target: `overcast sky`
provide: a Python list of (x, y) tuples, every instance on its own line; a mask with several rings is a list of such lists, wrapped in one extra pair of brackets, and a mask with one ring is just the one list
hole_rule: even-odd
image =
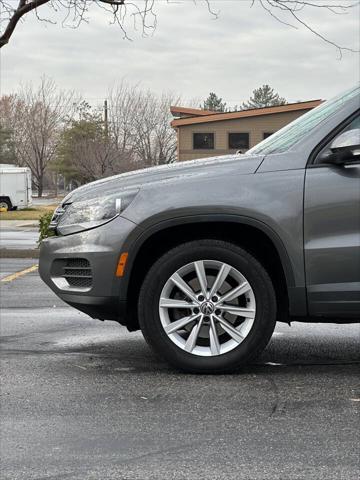
[[(42, 15), (58, 21), (57, 25), (40, 23), (32, 13), (17, 29), (9, 44), (1, 50), (1, 94), (15, 91), (20, 82), (37, 81), (43, 73), (54, 79), (60, 87), (79, 91), (91, 104), (100, 104), (109, 88), (124, 77), (130, 82), (138, 83), (159, 93), (165, 90), (177, 92), (185, 98), (205, 98), (210, 91), (214, 91), (230, 105), (239, 104), (250, 96), (253, 89), (267, 82), (281, 95), (292, 101), (329, 97), (359, 81), (359, 53), (345, 52), (341, 61), (336, 49), (302, 28), (296, 30), (277, 22), (259, 6), (250, 7), (250, 0), (211, 0), (212, 9), (219, 12), (218, 20), (209, 14), (204, 3), (186, 0), (168, 4), (165, 0), (156, 0), (157, 28), (153, 36), (143, 38), (128, 25), (127, 30), (133, 41), (124, 40), (117, 25), (109, 25), (110, 17), (102, 10), (94, 7), (89, 15), (90, 23), (81, 25), (79, 29), (62, 28), (61, 23), (62, 14), (49, 13), (46, 6), (40, 9)], [(359, 10), (353, 10), (347, 15), (335, 16), (326, 10), (315, 12), (309, 9), (302, 12), (313, 27), (330, 39), (344, 46), (359, 49)]]

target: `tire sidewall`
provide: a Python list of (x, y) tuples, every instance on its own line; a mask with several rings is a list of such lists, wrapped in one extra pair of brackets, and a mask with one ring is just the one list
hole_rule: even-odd
[(7, 211), (13, 210), (12, 209), (12, 205), (10, 201), (11, 200), (9, 200), (5, 198), (6, 199), (2, 199), (0, 202), (3, 203), (5, 203), (7, 206)]
[[(213, 373), (230, 370), (248, 362), (261, 351), (268, 342), (274, 329), (276, 316), (276, 308), (275, 295), (271, 281), (267, 273), (256, 259), (240, 248), (232, 244), (215, 240), (201, 240), (185, 244), (170, 251), (158, 260), (149, 271), (140, 293), (139, 306), (139, 316), (140, 326), (146, 340), (162, 357), (175, 366), (190, 371), (199, 371)], [(256, 304), (256, 313), (253, 325), (249, 333), (239, 346), (224, 354), (212, 357), (203, 357), (186, 352), (174, 344), (167, 335), (161, 323), (159, 312), (159, 301), (162, 290), (168, 279), (181, 267), (197, 260), (217, 260), (232, 266), (245, 276), (253, 290)]]

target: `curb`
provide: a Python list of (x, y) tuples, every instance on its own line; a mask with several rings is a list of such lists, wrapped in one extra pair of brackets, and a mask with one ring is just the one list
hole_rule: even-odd
[(11, 229), (18, 230), (18, 229), (30, 231), (38, 231), (39, 227), (39, 223), (33, 223), (35, 222), (29, 223), (24, 223), (20, 221), (14, 220), (4, 220), (0, 219), (0, 229)]
[(39, 258), (39, 249), (9, 249), (4, 248), (0, 249), (0, 258)]
[(17, 228), (21, 228), (38, 229), (39, 227), (39, 222), (35, 223), (20, 223), (15, 227)]

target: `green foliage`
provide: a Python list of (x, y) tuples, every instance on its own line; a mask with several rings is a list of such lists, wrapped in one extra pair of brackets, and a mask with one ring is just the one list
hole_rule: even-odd
[(254, 90), (253, 91), (253, 95), (248, 102), (244, 102), (242, 105), (242, 109), (250, 109), (261, 108), (265, 107), (283, 105), (287, 103), (285, 98), (279, 96), (279, 94), (275, 93), (272, 87), (266, 84)]
[(52, 170), (56, 171), (61, 174), (68, 180), (74, 180), (81, 183), (93, 180), (91, 177), (87, 177), (84, 172), (84, 168), (79, 169), (79, 163), (86, 163), (89, 152), (94, 151), (99, 143), (104, 142), (106, 135), (104, 124), (100, 113), (90, 111), (91, 107), (87, 102), (83, 101), (78, 108), (78, 118), (70, 120), (67, 127), (62, 133), (58, 147), (55, 161), (52, 164)]
[(214, 92), (210, 92), (209, 95), (200, 108), (207, 110), (218, 112), (225, 112), (226, 110), (226, 102), (223, 102), (222, 98), (218, 97)]
[(40, 245), (41, 241), (46, 238), (54, 235), (53, 231), (49, 229), (50, 222), (53, 215), (53, 212), (49, 211), (51, 212), (47, 212), (40, 216), (39, 221), (39, 236), (38, 245)]
[(0, 164), (12, 164), (16, 163), (16, 159), (14, 142), (12, 138), (12, 131), (6, 128), (0, 124)]

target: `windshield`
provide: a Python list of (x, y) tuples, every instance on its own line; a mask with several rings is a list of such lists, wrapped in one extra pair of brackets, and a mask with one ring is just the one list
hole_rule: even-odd
[(253, 154), (260, 154), (265, 155), (275, 153), (281, 153), (290, 149), (294, 144), (298, 142), (310, 131), (332, 115), (345, 102), (350, 99), (359, 95), (359, 87), (354, 87), (328, 101), (325, 102), (314, 109), (308, 112), (252, 148), (246, 153)]

